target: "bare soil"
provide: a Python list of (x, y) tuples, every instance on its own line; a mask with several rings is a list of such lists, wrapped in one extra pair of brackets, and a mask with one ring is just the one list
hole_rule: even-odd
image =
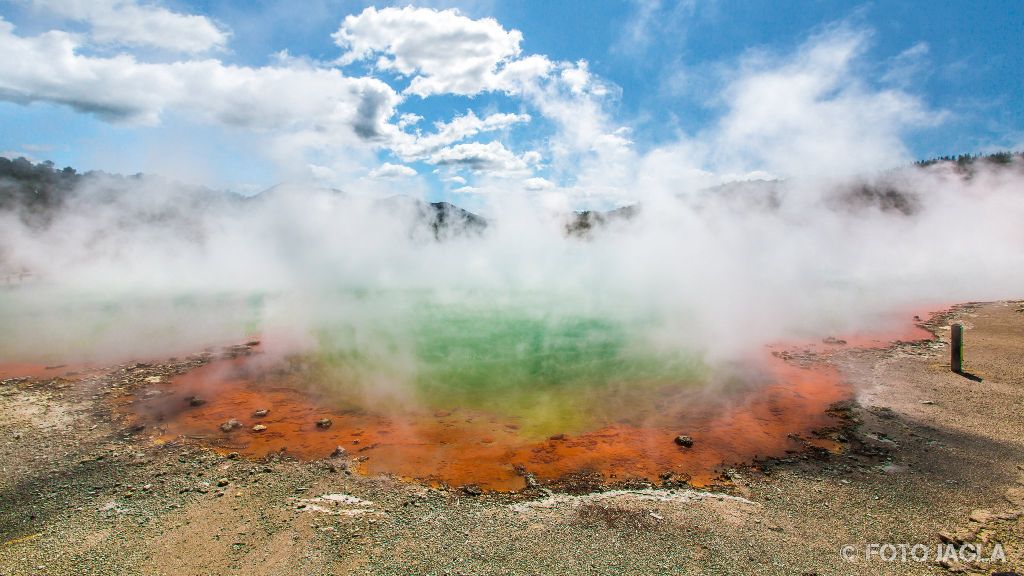
[[(1020, 301), (961, 305), (924, 323), (939, 339), (870, 350), (838, 345), (794, 355), (794, 362), (823, 362), (836, 366), (858, 391), (853, 401), (833, 407), (844, 423), (818, 435), (842, 449), (836, 454), (813, 441), (784, 458), (723, 470), (718, 486), (698, 490), (672, 483), (603, 490), (582, 478), (512, 494), (429, 488), (384, 476), (361, 475), (358, 461), (340, 457), (302, 463), (277, 454), (258, 460), (216, 453), (190, 437), (165, 442), (120, 416), (116, 406), (154, 383), (204, 363), (202, 356), (162, 364), (117, 366), (76, 375), (0, 381), (0, 574), (732, 574), (907, 574), (1024, 572), (1024, 306)], [(936, 546), (978, 544), (984, 556), (1000, 544), (1005, 562), (938, 562)], [(927, 561), (886, 561), (868, 553), (872, 544), (927, 545)], [(950, 372), (948, 338), (950, 322), (965, 324), (965, 376)]]

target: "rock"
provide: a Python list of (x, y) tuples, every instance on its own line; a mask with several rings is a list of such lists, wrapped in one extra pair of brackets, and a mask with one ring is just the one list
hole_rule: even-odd
[(978, 510), (973, 510), (970, 514), (969, 519), (974, 522), (981, 524), (985, 524), (991, 521), (994, 517), (992, 513), (987, 510), (980, 509)]
[(257, 409), (253, 414), (254, 417), (260, 418), (264, 417), (269, 413), (269, 409)]
[(844, 345), (848, 343), (844, 340), (830, 336), (823, 339), (822, 342), (826, 344), (833, 345)]
[(934, 405), (935, 403), (934, 401), (930, 400), (923, 400), (919, 402), (921, 403), (919, 404), (926, 405)]
[(226, 433), (231, 431), (242, 426), (242, 423), (236, 419), (231, 419), (221, 424), (220, 427), (221, 430)]
[(1005, 499), (1011, 504), (1015, 506), (1024, 506), (1024, 488), (1013, 487), (1008, 489), (1005, 493)]
[(160, 383), (162, 381), (162, 377), (160, 376), (151, 376), (145, 378), (145, 382), (152, 384)]
[(268, 427), (262, 424), (257, 424), (252, 427), (252, 431), (255, 432), (262, 432), (266, 430), (267, 428)]
[(470, 484), (469, 485), (465, 485), (462, 489), (465, 494), (472, 496), (480, 496), (483, 492), (480, 487), (474, 484)]
[(191, 407), (195, 407), (200, 406), (206, 403), (206, 401), (196, 396), (190, 396), (185, 399)]
[(332, 424), (332, 420), (328, 418), (323, 418), (316, 421), (316, 425), (318, 428), (325, 429), (329, 428)]
[(228, 459), (235, 460), (239, 459), (240, 456), (238, 452), (232, 452), (228, 454), (227, 454), (226, 458)]
[(943, 531), (938, 533), (939, 540), (946, 544), (951, 544), (955, 546), (961, 545), (974, 539), (976, 532), (968, 529), (962, 529), (955, 532), (947, 531)]
[(343, 457), (347, 455), (347, 451), (340, 445), (335, 448), (331, 454), (331, 458), (336, 458)]
[(687, 435), (678, 435), (674, 440), (677, 445), (682, 446), (688, 448), (692, 447), (694, 443), (693, 439)]
[(228, 485), (230, 481), (226, 478), (220, 478), (217, 482), (217, 486), (220, 487), (224, 487)]
[(938, 564), (945, 569), (950, 572), (955, 573), (961, 573), (965, 571), (965, 567), (959, 562), (955, 560), (944, 560), (939, 560)]

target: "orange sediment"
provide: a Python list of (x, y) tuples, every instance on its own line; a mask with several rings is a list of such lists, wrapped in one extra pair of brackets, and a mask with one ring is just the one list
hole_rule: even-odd
[(62, 377), (68, 377), (93, 368), (84, 364), (72, 364), (50, 365), (38, 363), (22, 362), (0, 362), (0, 380), (19, 378), (46, 379)]
[[(595, 474), (610, 483), (640, 478), (656, 481), (666, 477), (683, 478), (698, 486), (711, 483), (727, 465), (780, 455), (803, 447), (801, 436), (835, 423), (826, 408), (851, 394), (834, 369), (822, 365), (804, 369), (767, 355), (761, 361), (758, 383), (727, 395), (668, 389), (656, 414), (635, 414), (623, 405), (622, 420), (580, 433), (539, 439), (525, 437), (519, 430), (524, 423), (508, 417), (465, 409), (438, 412), (406, 411), (385, 414), (357, 409), (334, 409), (331, 401), (304, 387), (290, 384), (286, 372), (271, 377), (260, 355), (214, 361), (150, 389), (149, 395), (135, 399), (130, 408), (137, 418), (159, 430), (164, 440), (187, 436), (226, 451), (235, 451), (257, 458), (280, 451), (301, 459), (326, 458), (340, 445), (351, 458), (360, 458), (359, 470), (371, 474), (384, 473), (426, 482), (456, 486), (472, 484), (491, 490), (515, 490), (526, 486), (526, 473), (541, 481), (552, 481), (577, 473)], [(693, 438), (693, 447), (678, 446), (673, 439), (682, 433)], [(219, 425), (236, 418), (242, 425), (226, 432)], [(330, 418), (330, 427), (317, 426), (318, 419)], [(261, 409), (269, 410), (265, 417), (254, 416)], [(263, 431), (252, 430), (257, 423), (267, 427)]]

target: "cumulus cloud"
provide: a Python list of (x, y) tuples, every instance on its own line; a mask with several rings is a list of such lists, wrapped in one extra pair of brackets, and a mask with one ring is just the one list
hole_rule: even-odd
[[(61, 103), (110, 121), (157, 125), (169, 112), (196, 121), (240, 128), (261, 136), (261, 154), (338, 185), (374, 185), (373, 180), (416, 174), (412, 168), (398, 164), (377, 165), (384, 150), (403, 163), (422, 162), (440, 167), (436, 172), (448, 186), (467, 186), (460, 173), (472, 172), (482, 189), (546, 190), (580, 206), (605, 207), (631, 202), (648, 191), (700, 187), (742, 178), (832, 175), (838, 177), (910, 160), (904, 141), (907, 131), (939, 122), (943, 116), (889, 78), (864, 78), (863, 60), (871, 32), (840, 25), (823, 30), (790, 54), (751, 51), (739, 59), (704, 68), (718, 85), (709, 105), (720, 113), (702, 129), (667, 137), (657, 147), (637, 150), (632, 130), (616, 116), (620, 88), (594, 73), (586, 60), (552, 61), (545, 55), (522, 55), (522, 35), (489, 18), (471, 19), (454, 10), (407, 7), (365, 10), (345, 18), (333, 38), (343, 51), (336, 64), (366, 63), (384, 76), (350, 76), (341, 68), (282, 52), (265, 67), (230, 65), (218, 59), (194, 56), (175, 62), (146, 62), (131, 54), (90, 51), (90, 37), (55, 30), (32, 36), (19, 36), (13, 25), (0, 18), (0, 101)], [(423, 115), (401, 109), (408, 96), (473, 95), (491, 91), (505, 92), (519, 108), (513, 113), (467, 111), (422, 127)], [(92, 25), (94, 41), (105, 10), (176, 14), (154, 5), (125, 0), (55, 5), (55, 0), (40, 0), (40, 5)], [(927, 56), (927, 46), (917, 44), (890, 62), (890, 76)], [(517, 147), (507, 135), (515, 127), (529, 122), (541, 136)], [(650, 19), (667, 9), (655, 1)], [(404, 91), (394, 78), (408, 78)]]
[(553, 183), (546, 179), (541, 177), (534, 177), (523, 180), (523, 188), (529, 191), (540, 191), (550, 189), (554, 187)]
[(518, 123), (530, 122), (531, 118), (528, 114), (495, 113), (480, 119), (472, 110), (468, 110), (464, 115), (456, 117), (448, 122), (435, 122), (435, 133), (424, 135), (395, 134), (395, 141), (389, 146), (393, 151), (407, 161), (427, 158), (434, 152), (444, 147), (482, 133), (503, 129)]
[(369, 173), (370, 177), (375, 178), (386, 179), (405, 178), (417, 175), (417, 171), (409, 166), (389, 163), (386, 162), (381, 165)]
[(96, 42), (103, 43), (154, 47), (178, 52), (196, 53), (225, 47), (230, 34), (208, 18), (198, 15), (177, 13), (154, 4), (140, 4), (134, 0), (31, 0), (34, 6), (66, 18), (87, 23), (90, 27), (90, 35)]
[(459, 144), (441, 149), (431, 155), (428, 160), (432, 164), (468, 169), (477, 172), (486, 172), (504, 175), (528, 170), (529, 166), (523, 158), (517, 156), (500, 142), (496, 141), (486, 143), (474, 142)]
[(378, 138), (391, 129), (387, 122), (400, 98), (388, 85), (378, 79), (345, 77), (339, 70), (308, 67), (259, 67), (231, 66), (214, 59), (190, 60), (168, 63), (146, 63), (124, 54), (108, 57), (85, 56), (79, 53), (80, 46), (76, 36), (55, 30), (31, 38), (15, 35), (13, 25), (0, 18), (0, 49), (7, 61), (0, 69), (0, 99), (19, 102), (45, 101), (63, 104), (114, 121), (156, 124), (167, 108), (180, 108), (200, 117), (225, 124), (261, 130), (287, 130), (302, 127), (322, 129), (344, 127), (364, 140)]
[(423, 120), (423, 116), (417, 114), (411, 113), (404, 113), (400, 115), (399, 120), (397, 124), (400, 129), (404, 129), (405, 128), (416, 124)]
[(408, 6), (404, 8), (367, 8), (360, 14), (347, 16), (333, 38), (347, 52), (338, 60), (343, 65), (376, 57), (376, 68), (412, 77), (405, 92), (423, 97), (438, 94), (474, 95), (483, 91), (510, 90), (514, 81), (523, 81), (546, 72), (549, 66), (545, 58), (535, 57), (519, 63), (514, 62), (519, 55), (522, 35), (518, 30), (506, 30), (493, 18), (473, 19), (461, 15), (457, 9), (439, 10)]

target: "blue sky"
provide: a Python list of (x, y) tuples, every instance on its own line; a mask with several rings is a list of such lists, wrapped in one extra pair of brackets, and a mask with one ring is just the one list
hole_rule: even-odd
[[(147, 171), (217, 187), (254, 191), (284, 180), (307, 180), (373, 195), (403, 192), (472, 205), (490, 197), (522, 193), (552, 204), (596, 205), (625, 203), (646, 187), (698, 187), (744, 178), (845, 175), (931, 156), (1024, 147), (1024, 6), (1011, 2), (743, 2), (724, 0), (601, 2), (425, 2), (410, 7), (337, 1), (307, 2), (301, 10), (285, 3), (99, 1), (82, 5), (56, 0), (0, 1), (0, 48), (11, 56), (0, 63), (0, 153), (52, 160), (61, 165), (128, 173)], [(445, 133), (434, 125), (462, 118)]]

